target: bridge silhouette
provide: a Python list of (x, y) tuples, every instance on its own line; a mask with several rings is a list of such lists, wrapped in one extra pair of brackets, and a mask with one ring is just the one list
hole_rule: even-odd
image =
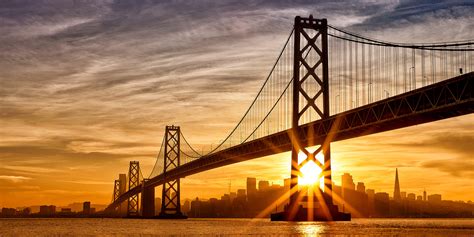
[[(294, 26), (267, 77), (255, 98), (238, 123), (222, 142), (204, 154), (200, 153), (189, 143), (178, 126), (168, 126), (154, 167), (150, 175), (145, 179), (141, 173), (138, 162), (131, 162), (128, 177), (128, 191), (122, 188), (124, 180), (115, 180), (113, 200), (104, 212), (115, 215), (126, 205), (128, 217), (153, 218), (155, 214), (154, 197), (156, 187), (162, 185), (162, 200), (160, 218), (185, 218), (180, 208), (180, 179), (193, 174), (228, 165), (274, 154), (291, 151), (291, 182), (288, 200), (280, 200), (280, 204), (288, 201), (284, 212), (272, 214), (272, 220), (350, 220), (350, 214), (339, 212), (332, 199), (341, 199), (332, 192), (330, 143), (472, 113), (474, 109), (474, 40), (434, 43), (394, 43), (369, 38), (328, 25), (326, 19), (303, 18), (296, 16)], [(315, 187), (298, 185), (298, 179), (301, 175), (301, 167), (312, 161), (321, 170)]]

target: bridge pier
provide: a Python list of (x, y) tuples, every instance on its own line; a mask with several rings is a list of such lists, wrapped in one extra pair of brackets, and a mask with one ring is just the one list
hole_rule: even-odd
[(142, 189), (141, 200), (142, 206), (141, 204), (142, 209), (141, 213), (142, 218), (153, 218), (155, 215), (155, 190), (154, 186), (146, 187), (145, 185), (148, 180), (149, 179), (145, 179), (142, 184)]
[[(308, 122), (304, 120), (305, 116), (314, 114), (325, 120), (330, 117), (329, 104), (329, 80), (327, 31), (328, 27), (326, 19), (301, 18), (298, 15), (295, 19), (294, 32), (294, 53), (293, 76), (292, 121), (291, 139), (292, 147), (290, 197), (289, 203), (285, 208), (284, 212), (272, 214), (271, 221), (311, 221), (316, 220), (321, 221), (350, 220), (350, 214), (340, 213), (337, 206), (333, 205), (330, 148), (331, 137), (327, 137), (323, 143), (313, 152), (306, 148), (318, 144), (303, 143), (301, 125)], [(304, 174), (300, 171), (308, 162), (313, 162), (321, 171), (318, 175), (318, 183), (300, 187), (298, 180)], [(330, 130), (333, 123), (324, 129)], [(323, 179), (322, 189), (319, 182)], [(300, 102), (304, 103), (300, 107)]]

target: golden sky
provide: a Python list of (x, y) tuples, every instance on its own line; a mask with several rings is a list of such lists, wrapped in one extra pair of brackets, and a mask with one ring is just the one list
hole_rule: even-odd
[[(309, 2), (290, 3), (267, 1), (203, 1), (173, 1), (157, 3), (135, 3), (63, 1), (59, 3), (36, 1), (32, 2), (0, 3), (0, 127), (0, 207), (45, 204), (61, 205), (89, 200), (95, 203), (109, 203), (112, 197), (113, 181), (121, 173), (127, 173), (129, 160), (139, 160), (145, 176), (151, 171), (164, 133), (164, 125), (179, 125), (191, 143), (199, 148), (217, 144), (236, 124), (258, 91), (291, 29), (294, 15), (312, 15), (319, 18), (327, 17), (330, 24), (379, 39), (400, 42), (429, 42), (474, 39), (474, 5), (468, 1), (454, 1), (420, 4), (394, 1), (378, 2), (369, 1), (332, 3), (328, 1), (315, 4)], [(398, 167), (402, 191), (421, 193), (425, 188), (428, 193), (441, 193), (445, 199), (474, 200), (474, 114), (441, 121), (334, 143), (332, 150), (334, 181), (339, 185), (341, 173), (350, 172), (356, 181), (376, 190), (393, 193), (394, 169)], [(289, 155), (285, 153), (213, 170), (185, 178), (182, 182), (182, 196), (186, 198), (219, 196), (227, 191), (230, 179), (233, 190), (244, 187), (246, 176), (278, 182), (289, 176)]]

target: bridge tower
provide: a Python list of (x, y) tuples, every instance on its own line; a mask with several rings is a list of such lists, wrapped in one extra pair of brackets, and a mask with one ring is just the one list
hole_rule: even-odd
[[(115, 202), (120, 196), (121, 195), (120, 190), (120, 180), (116, 179), (118, 180), (114, 180), (114, 188), (113, 193), (112, 202)], [(120, 207), (118, 207), (116, 208), (111, 210), (107, 210), (106, 213), (111, 216), (115, 216), (120, 214)]]
[[(341, 220), (350, 219), (350, 215), (339, 213), (332, 200), (332, 180), (331, 173), (330, 140), (329, 136), (315, 151), (310, 151), (307, 147), (318, 145), (304, 142), (300, 125), (302, 125), (303, 119), (308, 113), (316, 114), (321, 119), (326, 119), (330, 116), (329, 105), (329, 80), (327, 19), (304, 18), (296, 16), (294, 27), (294, 41), (293, 88), (291, 143), (292, 141), (291, 168), (290, 201), (284, 212), (271, 215), (273, 220), (297, 221), (312, 220)], [(316, 185), (314, 193), (307, 188), (307, 192), (303, 192), (298, 185), (298, 178), (302, 175), (301, 168), (309, 162), (313, 162), (319, 167), (321, 171), (317, 180), (323, 179), (323, 189)], [(303, 207), (304, 201), (307, 201), (307, 207)], [(313, 140), (308, 137), (308, 141)]]
[(121, 195), (120, 190), (120, 185), (121, 187), (120, 180), (118, 179), (114, 181), (114, 188), (113, 197), (113, 201), (117, 200), (120, 196)]
[[(130, 161), (129, 172), (128, 174), (129, 178), (129, 186), (128, 184), (129, 190), (130, 190), (140, 185), (140, 171), (139, 162), (137, 161)], [(139, 199), (138, 194), (134, 194), (136, 195), (131, 196), (128, 201), (127, 214), (128, 217), (138, 217), (139, 215)]]
[(162, 200), (161, 211), (158, 218), (167, 219), (183, 219), (188, 218), (181, 213), (180, 192), (180, 179), (167, 179), (168, 171), (180, 166), (180, 126), (166, 126), (165, 137), (164, 164), (163, 169), (163, 173), (165, 181), (163, 185), (162, 194)]

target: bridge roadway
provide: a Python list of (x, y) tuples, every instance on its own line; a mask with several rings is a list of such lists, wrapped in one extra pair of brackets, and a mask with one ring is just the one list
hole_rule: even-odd
[[(474, 71), (427, 86), (334, 115), (325, 120), (319, 120), (300, 126), (300, 134), (304, 137), (302, 143), (312, 145), (321, 144), (327, 136), (333, 141), (338, 141), (401, 128), (468, 114), (474, 113)], [(145, 187), (162, 185), (165, 180), (181, 178), (204, 171), (232, 164), (291, 150), (290, 129), (235, 146), (226, 149), (203, 157), (182, 165), (164, 174), (160, 174), (146, 182)], [(118, 199), (108, 206), (106, 210), (112, 210), (131, 196), (141, 192), (143, 187), (138, 186), (121, 195)]]

